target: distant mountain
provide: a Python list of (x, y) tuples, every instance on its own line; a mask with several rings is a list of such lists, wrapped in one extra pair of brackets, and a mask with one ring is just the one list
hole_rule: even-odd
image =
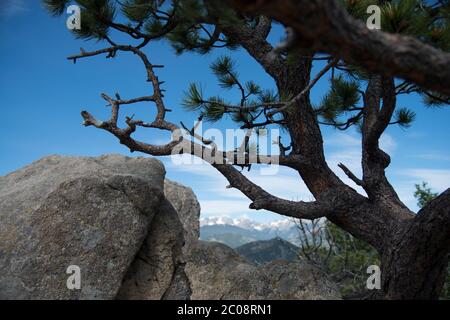
[(278, 237), (277, 237), (270, 240), (254, 241), (241, 246), (235, 249), (237, 252), (249, 260), (259, 265), (275, 260), (282, 259), (290, 261), (296, 260), (298, 258), (299, 248), (287, 241)]
[(290, 220), (280, 220), (271, 222), (266, 224), (258, 223), (249, 219), (244, 218), (240, 219), (233, 219), (225, 217), (209, 217), (207, 218), (202, 218), (200, 222), (201, 226), (200, 231), (200, 239), (207, 241), (215, 241), (223, 243), (233, 248), (240, 246), (247, 243), (262, 240), (268, 240), (277, 237), (281, 238), (294, 244), (298, 244), (298, 239), (299, 233), (295, 224)]
[(200, 231), (200, 239), (207, 241), (215, 241), (223, 243), (231, 247), (231, 248), (235, 248), (247, 243), (252, 242), (259, 240), (265, 240), (271, 237), (258, 230), (254, 229), (246, 229), (236, 226), (224, 224), (216, 224), (214, 225), (207, 225), (201, 226)]

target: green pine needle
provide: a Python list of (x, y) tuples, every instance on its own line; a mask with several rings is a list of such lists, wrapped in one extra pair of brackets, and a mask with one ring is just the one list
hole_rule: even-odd
[(187, 92), (184, 93), (184, 97), (182, 101), (182, 103), (183, 107), (189, 111), (196, 111), (200, 109), (204, 106), (204, 101), (203, 96), (202, 89), (198, 87), (195, 83), (191, 83)]
[(218, 79), (219, 83), (222, 88), (229, 89), (233, 87), (238, 84), (237, 79), (238, 79), (238, 75), (235, 70), (235, 64), (229, 56), (223, 56), (214, 61), (210, 66), (211, 69)]
[(258, 96), (260, 102), (263, 103), (273, 103), (278, 101), (278, 95), (272, 90), (267, 89), (262, 91), (261, 91), (259, 95)]
[(232, 121), (237, 122), (235, 123), (241, 124), (250, 122), (251, 118), (250, 113), (248, 112), (236, 111), (231, 114), (231, 117)]
[(247, 81), (249, 82), (246, 82), (245, 86), (248, 93), (248, 94), (253, 95), (257, 95), (261, 93), (262, 91), (260, 87), (252, 81)]
[(113, 21), (115, 16), (115, 7), (112, 1), (108, 0), (77, 0), (77, 2), (81, 7), (81, 30), (76, 29), (72, 30), (75, 36), (79, 38), (88, 40), (92, 39), (103, 40), (108, 34), (109, 26), (101, 21)]
[(319, 115), (323, 117), (326, 121), (332, 122), (336, 120), (340, 115), (348, 111), (357, 106), (360, 100), (359, 90), (359, 86), (358, 82), (351, 80), (347, 80), (342, 76), (340, 75), (333, 80), (332, 81), (332, 87), (330, 91), (324, 96), (321, 102), (319, 109), (320, 110)]
[(55, 16), (62, 15), (65, 11), (66, 7), (70, 1), (71, 0), (43, 0), (43, 3), (45, 7), (51, 14)]
[(235, 64), (229, 56), (222, 56), (212, 63), (210, 67), (214, 74), (218, 76), (222, 76), (227, 75), (232, 72), (234, 71)]
[(395, 123), (396, 123), (402, 127), (406, 128), (410, 127), (412, 123), (415, 119), (416, 117), (416, 113), (406, 108), (400, 108), (402, 109), (397, 110), (395, 114)]
[(152, 0), (126, 0), (121, 8), (122, 13), (126, 16), (129, 20), (137, 22), (142, 22), (146, 20), (150, 17), (152, 10), (157, 10), (157, 3)]
[(215, 122), (221, 120), (225, 112), (225, 109), (223, 105), (224, 103), (223, 99), (219, 97), (212, 97), (207, 101), (209, 102), (205, 104), (203, 112), (204, 118), (206, 121)]
[(420, 93), (422, 94), (421, 95), (424, 103), (426, 107), (432, 108), (434, 107), (438, 107), (438, 108), (450, 105), (450, 97), (441, 94), (437, 92), (424, 91)]

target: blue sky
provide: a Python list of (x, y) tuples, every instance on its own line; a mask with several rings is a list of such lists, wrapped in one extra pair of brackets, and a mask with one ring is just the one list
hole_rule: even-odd
[[(129, 154), (128, 150), (108, 133), (92, 128), (86, 128), (81, 125), (80, 111), (85, 109), (103, 119), (108, 118), (108, 110), (100, 96), (101, 92), (112, 94), (119, 91), (123, 99), (151, 94), (140, 61), (131, 55), (120, 53), (116, 59), (105, 59), (104, 56), (81, 60), (75, 65), (65, 58), (71, 54), (78, 53), (81, 46), (87, 50), (102, 48), (103, 44), (76, 40), (65, 27), (65, 17), (51, 18), (41, 6), (40, 1), (2, 0), (0, 4), (0, 87), (2, 116), (0, 130), (0, 174), (6, 174), (46, 155), (52, 154), (93, 156), (109, 153)], [(392, 163), (387, 172), (402, 199), (413, 210), (417, 209), (413, 196), (414, 184), (427, 180), (435, 192), (441, 192), (449, 186), (450, 176), (450, 147), (448, 126), (449, 114), (448, 109), (426, 109), (417, 96), (402, 97), (398, 101), (399, 107), (409, 107), (417, 113), (417, 119), (411, 128), (406, 130), (395, 127), (389, 128), (382, 139), (382, 146), (392, 155)], [(152, 63), (167, 65), (157, 73), (166, 82), (164, 87), (167, 91), (165, 102), (174, 112), (168, 114), (168, 120), (176, 122), (192, 123), (197, 115), (185, 112), (180, 105), (183, 94), (191, 81), (201, 83), (205, 91), (211, 95), (221, 94), (231, 97), (230, 93), (223, 93), (207, 66), (219, 56), (228, 53), (222, 49), (206, 56), (191, 54), (177, 56), (166, 43), (156, 42), (145, 49)], [(248, 210), (249, 201), (236, 190), (224, 189), (227, 184), (224, 178), (207, 165), (193, 165), (177, 166), (168, 158), (163, 158), (167, 171), (167, 177), (180, 182), (193, 188), (201, 203), (203, 216), (229, 216), (235, 218), (245, 216), (261, 222), (280, 219), (278, 215)], [(323, 129), (327, 159), (331, 167), (347, 182), (336, 166), (338, 162), (343, 162), (356, 173), (360, 173), (360, 144), (358, 133), (351, 131), (343, 133), (330, 128)], [(281, 168), (277, 176), (263, 176), (258, 169), (248, 174), (253, 180), (275, 194), (290, 199), (311, 199), (310, 194), (294, 172)], [(240, 51), (230, 54), (237, 62), (242, 80), (253, 80), (265, 88), (273, 88), (273, 82), (245, 52)], [(128, 115), (135, 113), (141, 119), (151, 119), (154, 109), (152, 105), (139, 104), (125, 109)], [(158, 132), (141, 130), (136, 137), (148, 142), (161, 142), (168, 137)], [(327, 89), (327, 81), (323, 78), (310, 93), (314, 102), (318, 102)], [(272, 41), (277, 41), (283, 34), (278, 26), (272, 34)], [(232, 127), (230, 120), (215, 126), (221, 129)], [(203, 124), (207, 129), (211, 124)]]

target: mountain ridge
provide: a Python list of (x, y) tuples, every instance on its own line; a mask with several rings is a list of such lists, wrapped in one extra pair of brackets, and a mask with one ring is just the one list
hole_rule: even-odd
[(295, 245), (299, 243), (298, 235), (299, 236), (297, 227), (293, 221), (287, 220), (280, 220), (265, 224), (255, 222), (249, 219), (235, 219), (220, 217), (215, 218), (205, 218), (201, 219), (200, 235), (200, 239), (206, 241), (215, 241), (223, 243), (233, 248), (236, 248), (250, 242), (265, 240), (269, 240), (278, 237), (287, 241)]
[(299, 248), (291, 243), (279, 237), (274, 238), (269, 240), (261, 240), (248, 243), (238, 247), (235, 250), (240, 254), (250, 261), (258, 265), (260, 265), (276, 260), (282, 260), (293, 261), (298, 260)]

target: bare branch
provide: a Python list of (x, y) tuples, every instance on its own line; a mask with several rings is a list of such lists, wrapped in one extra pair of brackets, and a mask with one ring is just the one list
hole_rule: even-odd
[(362, 187), (366, 187), (365, 186), (364, 182), (360, 179), (355, 176), (344, 164), (340, 163), (339, 162), (338, 167), (342, 169), (343, 171), (348, 177), (350, 179), (358, 185)]
[(324, 67), (310, 82), (303, 90), (292, 99), (281, 107), (274, 111), (268, 113), (269, 118), (275, 114), (283, 111), (296, 104), (301, 100), (304, 95), (308, 93), (321, 78), (324, 75), (333, 67), (337, 64), (339, 60), (338, 59), (334, 59)]

